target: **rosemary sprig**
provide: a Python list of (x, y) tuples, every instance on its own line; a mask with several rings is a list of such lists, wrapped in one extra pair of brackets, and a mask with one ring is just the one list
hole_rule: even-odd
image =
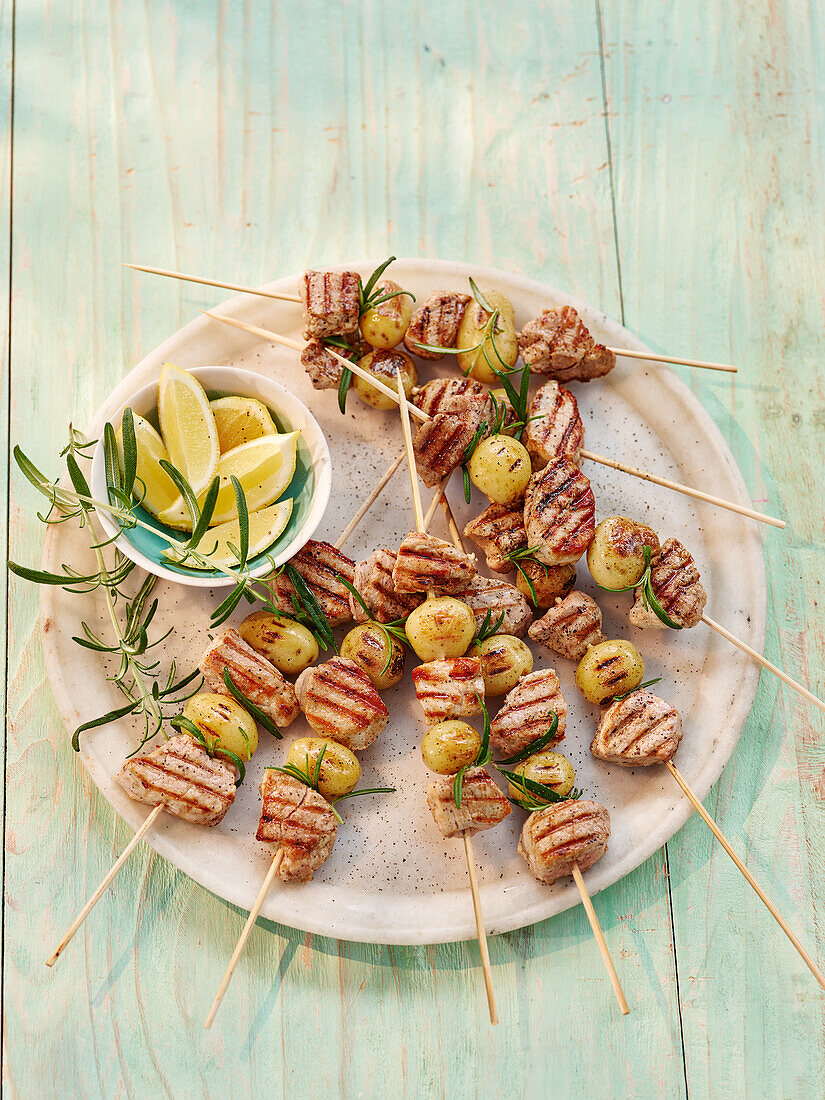
[(468, 468), (468, 464), (479, 444), (487, 431), (487, 421), (482, 421), (478, 426), (466, 448), (461, 462), (463, 477), (463, 487), (466, 504), (471, 502), (471, 481)]
[(296, 620), (310, 629), (322, 649), (338, 652), (331, 627), (317, 599), (296, 567), (288, 562), (281, 568), (292, 584), (296, 594), (291, 596)]
[[(268, 766), (266, 770), (272, 770), (295, 778), (320, 794), (319, 785), (321, 766), (327, 748), (324, 744), (313, 766), (309, 753), (306, 753), (305, 765), (303, 769), (297, 765), (291, 763), (281, 766)], [(340, 824), (343, 820), (335, 807), (336, 803), (348, 798), (377, 793), (395, 793), (396, 788), (388, 787), (377, 787), (375, 788), (364, 788), (352, 791), (335, 799), (327, 799), (334, 815)]]
[(641, 589), (642, 602), (645, 608), (652, 611), (663, 624), (675, 630), (681, 630), (682, 626), (669, 617), (657, 598), (652, 586), (652, 557), (651, 548), (647, 545), (642, 548), (645, 565), (645, 569), (639, 581), (629, 585), (615, 588), (599, 585), (604, 591), (621, 592), (637, 589)]
[(489, 745), (490, 739), (490, 723), (489, 714), (486, 707), (478, 695), (476, 696), (481, 706), (483, 717), (483, 732), (481, 745), (478, 754), (471, 764), (465, 765), (456, 773), (453, 785), (453, 798), (456, 808), (460, 808), (463, 795), (463, 784), (464, 776), (468, 768), (482, 767), (491, 761), (491, 753)]
[(251, 716), (261, 726), (278, 739), (282, 739), (282, 733), (271, 719), (254, 703), (248, 697), (233, 681), (228, 668), (223, 668), (222, 679), (227, 689), (233, 697)]
[(501, 768), (500, 773), (507, 778), (509, 782), (521, 792), (519, 796), (509, 800), (529, 812), (540, 810), (551, 804), (571, 800), (581, 799), (582, 791), (575, 787), (566, 795), (561, 795), (550, 787), (526, 777), (516, 772), (510, 772), (505, 769)]
[[(349, 369), (342, 366), (341, 374), (339, 378), (338, 389), (338, 406), (343, 415), (346, 411), (346, 403), (353, 376), (353, 372)], [(323, 338), (322, 342), (325, 346), (335, 348), (346, 355), (357, 355), (357, 348), (341, 337), (330, 336)]]
[(645, 689), (648, 687), (661, 681), (662, 677), (658, 677), (641, 683), (628, 691), (613, 697), (613, 701), (620, 701), (625, 699), (637, 691)]
[(504, 620), (504, 611), (500, 612), (498, 618), (492, 623), (492, 609), (487, 609), (474, 638), (474, 644), (479, 644), (498, 633)]
[(495, 762), (495, 766), (500, 770), (500, 765), (513, 765), (521, 762), (538, 752), (555, 739), (558, 727), (558, 715), (552, 710), (547, 712), (551, 722), (547, 732), (515, 754)]
[(244, 780), (246, 772), (245, 763), (240, 756), (233, 751), (222, 747), (218, 748), (220, 738), (216, 735), (209, 739), (198, 726), (184, 715), (180, 714), (170, 719), (170, 724), (176, 729), (191, 736), (200, 742), (206, 750), (210, 757), (218, 756), (228, 758), (238, 771), (239, 775), (235, 786), (240, 786)]
[(383, 293), (375, 289), (380, 278), (391, 263), (395, 261), (396, 256), (391, 256), (373, 271), (365, 286), (359, 277), (359, 316), (363, 316), (365, 312), (395, 297), (405, 295), (416, 301), (415, 296), (410, 292), (405, 290)]
[(89, 460), (96, 441), (87, 440), (70, 425), (68, 443), (61, 452), (72, 489), (48, 480), (17, 445), (14, 450), (14, 459), (27, 480), (50, 502), (47, 513), (37, 515), (46, 525), (76, 521), (79, 528), (89, 530), (90, 548), (96, 557), (97, 571), (82, 573), (63, 562), (60, 573), (32, 569), (9, 561), (9, 571), (23, 579), (39, 584), (58, 585), (74, 595), (102, 591), (113, 637), (106, 640), (81, 621), (82, 634), (74, 639), (82, 648), (114, 657), (116, 669), (107, 677), (125, 697), (126, 703), (76, 727), (71, 742), (77, 752), (82, 733), (133, 714), (143, 720), (143, 733), (136, 751), (163, 729), (167, 706), (179, 710), (182, 703), (199, 689), (188, 690), (199, 675), (198, 671), (179, 679), (174, 661), (164, 679), (160, 677), (160, 662), (147, 654), (169, 635), (150, 640), (149, 629), (158, 607), (157, 601), (148, 602), (157, 578), (147, 577), (134, 595), (126, 592), (123, 587), (135, 565), (113, 547), (113, 565), (107, 564), (102, 551), (113, 541), (98, 539), (92, 516), (98, 507), (123, 515), (123, 527), (135, 518), (120, 507), (127, 490), (134, 488), (136, 467), (133, 419), (126, 414), (122, 428), (123, 456), (118, 451), (113, 429), (104, 435), (109, 498), (117, 503), (95, 502), (78, 461)]
[(546, 564), (541, 562), (534, 555), (539, 548), (538, 544), (532, 546), (520, 547), (503, 555), (505, 560), (513, 563), (517, 571), (523, 578), (528, 587), (533, 605), (538, 608), (538, 598), (534, 583), (522, 564), (527, 559), (543, 569), (546, 575), (549, 568)]

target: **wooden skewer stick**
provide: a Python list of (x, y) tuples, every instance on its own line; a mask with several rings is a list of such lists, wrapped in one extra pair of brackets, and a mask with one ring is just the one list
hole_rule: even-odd
[(339, 537), (334, 546), (340, 550), (358, 526), (375, 501), (392, 478), (406, 458), (406, 451), (402, 451), (382, 477), (369, 496), (363, 503)]
[(714, 631), (745, 653), (762, 667), (772, 673), (801, 696), (824, 712), (825, 712), (825, 703), (806, 688), (760, 654), (755, 650), (712, 619), (703, 614), (701, 620)]
[[(304, 344), (268, 330), (225, 316), (209, 311), (201, 311), (204, 315), (252, 334), (301, 352), (304, 348)], [(395, 402), (399, 403), (398, 394), (395, 390), (355, 363), (338, 353), (330, 346), (325, 350), (348, 370), (370, 384)], [(404, 403), (410, 415), (423, 422), (432, 418), (424, 412), (403, 397)]]
[(736, 373), (739, 369), (734, 365), (682, 358), (648, 352), (633, 351), (626, 349), (609, 347), (606, 349), (618, 357), (623, 357), (660, 362), (678, 364), (692, 367), (732, 373)]
[(279, 847), (275, 853), (254, 904), (250, 912), (204, 1024), (206, 1030), (211, 1027), (234, 972), (246, 942), (256, 921), (269, 890), (282, 861), (284, 853), (283, 848)]
[(465, 829), (463, 836), (468, 873), (470, 883), (477, 935), (480, 953), (490, 1020), (491, 1024), (495, 1026), (499, 1022), (492, 979), (492, 974), (477, 878), (477, 874), (472, 843), (472, 834)]
[(825, 977), (789, 926), (732, 848), (724, 835), (707, 812), (701, 802), (689, 786), (679, 771), (671, 761), (666, 761), (666, 766), (686, 796), (752, 888), (785, 933), (821, 987), (825, 990)]
[(164, 804), (160, 803), (151, 811), (95, 891), (88, 900), (66, 933), (53, 953), (46, 961), (47, 967), (52, 967), (95, 905), (119, 872), (135, 847), (150, 829), (160, 814), (165, 808)]
[[(208, 279), (170, 270), (126, 263), (122, 265), (134, 270), (194, 283), (211, 286), (298, 304), (304, 304), (300, 296), (266, 291), (255, 287)], [(739, 369), (732, 365), (660, 355), (655, 353), (634, 351), (617, 348), (607, 348), (616, 356), (664, 362), (735, 373)]]
[(436, 510), (443, 499), (443, 496), (450, 474), (439, 483), (427, 512), (424, 518), (424, 523), (423, 532), (427, 532)]
[[(476, 927), (491, 1025), (498, 1024), (498, 1018), (493, 987), (491, 967), (478, 885), (471, 835), (465, 830), (463, 835)], [(422, 512), (418, 484), (418, 479), (407, 404), (404, 398), (402, 376), (399, 368), (396, 373), (397, 388), (401, 415), (402, 429), (404, 435), (416, 520), (417, 529), (421, 534), (426, 530), (425, 519)], [(426, 523), (430, 520), (439, 501), (444, 499), (443, 494), (447, 479), (444, 479), (437, 489)], [(456, 544), (459, 549), (463, 549), (460, 538)]]
[[(626, 1014), (630, 1011), (614, 966), (597, 916), (578, 864), (573, 864), (573, 876), (580, 893), (581, 899), (595, 938), (622, 1014)], [(451, 537), (455, 546), (463, 551), (465, 547), (449, 502), (444, 494), (440, 498)], [(465, 844), (470, 841), (465, 832)]]
[[(645, 471), (583, 449), (582, 457), (658, 485), (779, 528), (785, 528), (786, 522), (712, 495), (649, 473)], [(300, 343), (276, 333), (207, 311), (203, 311), (207, 316), (301, 352), (302, 347)], [(332, 348), (327, 348), (328, 352), (345, 367), (378, 389), (397, 403), (399, 399), (396, 392), (352, 362), (339, 355)], [(432, 418), (407, 400), (407, 408), (411, 416), (423, 422)]]
[(579, 452), (583, 458), (620, 471), (680, 493), (712, 504), (781, 529), (786, 527), (786, 522), (770, 516), (678, 483), (657, 476), (640, 469), (594, 453), (583, 449)]
[(190, 282), (205, 285), (256, 295), (272, 299), (292, 302), (302, 304), (302, 300), (299, 296), (266, 291), (254, 287), (230, 283), (198, 277), (174, 271), (126, 263), (122, 265), (134, 270)]
[(597, 916), (594, 908), (581, 871), (577, 863), (573, 863), (573, 877), (580, 894), (582, 903), (589, 921), (592, 931), (601, 955), (622, 1014), (627, 1015), (630, 1010), (625, 997)]

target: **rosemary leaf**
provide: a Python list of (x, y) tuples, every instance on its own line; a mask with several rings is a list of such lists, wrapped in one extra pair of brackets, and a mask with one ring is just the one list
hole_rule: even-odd
[(134, 424), (134, 417), (132, 409), (127, 406), (124, 410), (122, 418), (121, 429), (123, 456), (123, 479), (122, 488), (127, 497), (131, 497), (135, 482), (137, 467), (137, 448)]
[(511, 756), (495, 762), (495, 766), (500, 770), (500, 765), (513, 765), (521, 762), (539, 751), (556, 738), (558, 723), (557, 713), (550, 711), (550, 726), (546, 733), (517, 753)]
[(223, 681), (230, 693), (241, 706), (265, 729), (278, 739), (282, 739), (282, 733), (271, 719), (256, 705), (244, 693), (233, 681), (228, 668), (224, 668), (222, 676)]

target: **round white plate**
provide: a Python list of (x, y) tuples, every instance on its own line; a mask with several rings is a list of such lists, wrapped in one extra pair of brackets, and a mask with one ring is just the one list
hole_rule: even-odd
[[(362, 757), (364, 786), (395, 785), (398, 793), (348, 801), (334, 852), (309, 885), (275, 885), (262, 908), (264, 917), (334, 938), (394, 944), (422, 944), (473, 938), (474, 922), (462, 843), (440, 838), (423, 798), (429, 777), (418, 754), (423, 724), (408, 675), (400, 686), (384, 694), (392, 718), (385, 733)], [(158, 376), (165, 360), (187, 369), (207, 363), (232, 364), (274, 377), (309, 406), (328, 437), (333, 459), (333, 492), (316, 538), (335, 538), (403, 445), (398, 414), (376, 412), (351, 393), (346, 418), (338, 411), (335, 391), (314, 392), (295, 353), (206, 318), (198, 318), (145, 358), (115, 390), (89, 429), (94, 434), (130, 391)], [(665, 366), (623, 359), (607, 379), (575, 386), (590, 449), (741, 503), (749, 503), (742, 477), (718, 429), (684, 384)], [(756, 690), (758, 667), (703, 625), (680, 632), (632, 629), (626, 618), (632, 594), (611, 595), (595, 588), (582, 561), (578, 585), (595, 595), (604, 613), (606, 637), (630, 637), (647, 659), (646, 678), (662, 676), (655, 690), (681, 710), (685, 735), (676, 763), (702, 798), (717, 779), (742, 730)], [(591, 463), (584, 464), (597, 500), (597, 520), (619, 512), (649, 522), (663, 539), (675, 535), (692, 550), (708, 590), (708, 613), (761, 652), (764, 643), (766, 588), (760, 540), (755, 522)], [(562, 750), (575, 764), (578, 785), (608, 808), (613, 823), (609, 852), (586, 875), (594, 894), (640, 865), (682, 826), (692, 809), (663, 767), (627, 771), (599, 763), (588, 752), (599, 710), (584, 701), (573, 685), (574, 664), (533, 646), (537, 667), (556, 667), (571, 711)], [(251, 908), (271, 854), (254, 840), (259, 813), (258, 783), (265, 764), (283, 762), (290, 741), (310, 731), (301, 717), (278, 743), (265, 732), (235, 803), (220, 826), (210, 830), (164, 815), (147, 840), (158, 852), (209, 890), (246, 909)], [(120, 702), (97, 657), (70, 641), (82, 618), (105, 629), (101, 603), (44, 587), (42, 602), (43, 645), (58, 708), (69, 730)], [(529, 925), (579, 903), (578, 892), (570, 879), (548, 887), (533, 879), (515, 848), (525, 814), (517, 808), (501, 826), (478, 835), (475, 842), (486, 928), (494, 934)], [(571, 302), (570, 296), (518, 276), (464, 264), (400, 259), (391, 268), (392, 277), (421, 297), (438, 288), (464, 289), (471, 274), (482, 288), (499, 288), (512, 299), (519, 327), (545, 307)], [(174, 657), (181, 672), (188, 672), (209, 640), (209, 613), (221, 596), (161, 580), (155, 591), (161, 606), (154, 629), (176, 628), (161, 650), (164, 666)], [(111, 778), (138, 742), (135, 724), (127, 719), (82, 736), (81, 759), (110, 804), (136, 829), (148, 810), (128, 798)], [(356, 561), (377, 546), (395, 547), (413, 524), (408, 478), (403, 466), (345, 548)], [(302, 313), (296, 305), (245, 295), (229, 300), (220, 311), (299, 339)], [(47, 569), (66, 561), (83, 569), (85, 538), (66, 525), (51, 528), (43, 552)], [(613, 346), (643, 349), (630, 333), (599, 312), (573, 300), (596, 337)], [(465, 507), (458, 475), (449, 495), (460, 526), (488, 503), (478, 495)], [(419, 369), (423, 379), (456, 369), (446, 360)], [(269, 289), (295, 292), (296, 276), (270, 283)], [(445, 535), (440, 511), (431, 530)], [(374, 265), (359, 262), (355, 268), (366, 276)]]

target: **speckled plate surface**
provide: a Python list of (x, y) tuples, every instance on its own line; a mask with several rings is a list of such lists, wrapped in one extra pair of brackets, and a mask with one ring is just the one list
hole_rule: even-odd
[[(423, 726), (409, 676), (384, 696), (392, 717), (386, 732), (362, 757), (365, 785), (396, 785), (398, 793), (350, 802), (331, 857), (308, 886), (274, 886), (262, 909), (266, 917), (307, 931), (350, 940), (413, 944), (469, 939), (475, 934), (462, 842), (442, 840), (423, 801), (428, 775), (418, 755)], [(202, 317), (186, 326), (143, 360), (114, 392), (90, 428), (93, 433), (133, 388), (158, 376), (165, 359), (187, 369), (207, 363), (232, 364), (273, 376), (307, 404), (327, 434), (334, 463), (331, 502), (315, 536), (333, 541), (402, 446), (398, 415), (371, 410), (352, 394), (345, 419), (338, 411), (335, 391), (315, 392), (295, 353)], [(623, 358), (607, 379), (574, 387), (585, 426), (587, 448), (742, 503), (749, 503), (743, 479), (720, 432), (686, 386), (666, 367)], [(706, 795), (733, 750), (752, 704), (759, 669), (703, 625), (681, 632), (636, 630), (626, 620), (632, 594), (609, 595), (593, 586), (585, 564), (580, 562), (578, 586), (595, 595), (603, 610), (606, 637), (628, 636), (646, 657), (646, 677), (662, 676), (656, 690), (682, 711), (685, 736), (676, 762), (700, 796)], [(707, 612), (761, 652), (764, 643), (766, 594), (764, 565), (756, 523), (591, 463), (583, 464), (596, 496), (597, 519), (622, 512), (650, 523), (663, 539), (675, 535), (692, 549), (709, 595)], [(578, 785), (608, 808), (613, 825), (609, 853), (586, 874), (594, 894), (640, 865), (683, 825), (692, 809), (664, 768), (625, 771), (593, 760), (588, 749), (599, 711), (583, 700), (573, 685), (574, 664), (533, 646), (537, 667), (556, 667), (571, 711), (562, 750), (575, 764)], [(265, 732), (234, 805), (217, 829), (200, 828), (165, 815), (147, 840), (158, 852), (209, 890), (249, 909), (266, 869), (269, 853), (253, 839), (259, 814), (258, 782), (265, 764), (282, 762), (291, 739), (310, 732), (302, 717), (277, 742)], [(525, 814), (516, 809), (504, 824), (475, 838), (485, 920), (491, 934), (535, 923), (579, 902), (572, 880), (548, 887), (535, 881), (515, 848)], [(70, 641), (81, 619), (102, 621), (100, 604), (44, 588), (42, 606), (44, 651), (58, 706), (68, 728), (117, 705), (119, 699), (96, 659)], [(613, 320), (557, 291), (519, 276), (463, 264), (426, 260), (402, 260), (393, 265), (392, 277), (421, 297), (438, 288), (466, 288), (469, 274), (484, 288), (499, 288), (513, 300), (518, 327), (548, 306), (573, 302), (596, 337), (609, 344), (641, 350), (643, 346)], [(157, 629), (175, 626), (162, 658), (188, 671), (208, 641), (209, 612), (221, 596), (160, 580)], [(127, 720), (85, 735), (80, 758), (111, 805), (136, 829), (148, 812), (114, 785), (112, 777), (136, 742), (136, 727)], [(377, 546), (395, 547), (412, 525), (409, 486), (403, 466), (345, 548), (356, 560)], [(252, 296), (238, 296), (220, 311), (300, 339), (300, 307)], [(50, 530), (44, 553), (46, 567), (84, 562), (83, 539), (64, 525)], [(467, 507), (456, 476), (449, 495), (460, 526), (487, 504), (478, 493)], [(419, 366), (422, 380), (455, 370), (446, 360)], [(270, 288), (295, 292), (297, 278), (270, 283)], [(374, 264), (350, 265), (367, 275)], [(431, 530), (444, 535), (439, 514)]]

